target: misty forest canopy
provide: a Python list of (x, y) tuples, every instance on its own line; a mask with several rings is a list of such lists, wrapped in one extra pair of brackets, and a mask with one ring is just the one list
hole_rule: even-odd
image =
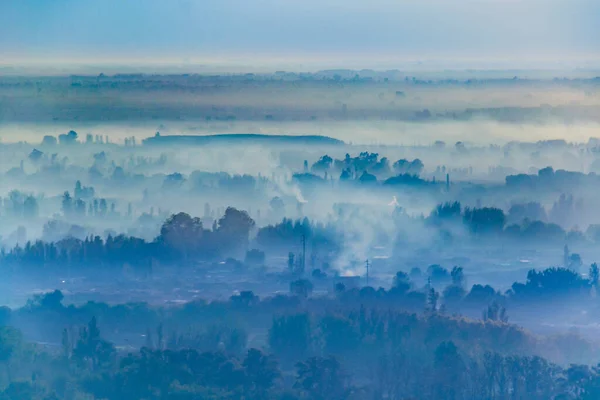
[[(573, 362), (588, 362), (599, 355), (593, 345), (574, 333), (541, 338), (509, 323), (507, 308), (534, 307), (540, 301), (564, 301), (568, 299), (594, 303), (589, 291), (598, 285), (598, 267), (593, 265), (587, 280), (570, 270), (561, 268), (529, 273), (525, 283), (514, 283), (514, 291), (503, 295), (488, 286), (475, 285), (466, 291), (463, 270), (457, 266), (449, 272), (436, 264), (421, 272), (431, 275), (424, 287), (415, 271), (397, 273), (390, 289), (368, 287), (350, 288), (339, 282), (330, 296), (314, 296), (296, 291), (299, 282), (290, 284), (291, 293), (260, 298), (248, 290), (221, 301), (196, 300), (175, 306), (152, 306), (145, 303), (108, 304), (91, 301), (78, 306), (64, 304), (64, 295), (59, 291), (34, 296), (22, 308), (1, 308), (0, 335), (7, 374), (2, 377), (5, 398), (79, 398), (138, 399), (201, 395), (216, 398), (379, 398), (383, 395), (429, 399), (444, 398), (449, 393), (460, 398), (509, 398), (515, 393), (522, 398), (544, 399), (556, 397), (595, 398), (600, 377), (594, 367)], [(457, 315), (480, 309), (481, 316), (468, 318)], [(434, 288), (445, 279), (447, 286), (442, 295)], [(250, 332), (264, 331), (264, 339), (252, 338)], [(56, 342), (55, 348), (30, 342)], [(128, 343), (125, 348), (114, 343)]]
[(103, 74), (41, 77), (0, 76), (0, 399), (140, 399), (261, 399), (584, 400), (600, 398), (600, 348), (598, 344), (600, 231), (600, 142), (597, 138), (599, 79), (583, 70), (565, 79), (530, 71), (422, 72), (346, 70), (209, 75), (113, 74), (107, 70)]
[[(89, 136), (83, 142), (74, 130), (53, 140), (46, 137), (41, 145), (19, 145), (23, 158), (4, 175), (16, 187), (2, 197), (1, 217), (5, 231), (0, 261), (6, 281), (22, 289), (35, 282), (48, 282), (58, 290), (26, 297), (17, 305), (0, 309), (0, 345), (5, 347), (2, 397), (11, 398), (166, 398), (170, 396), (220, 398), (472, 398), (594, 398), (600, 389), (600, 376), (594, 366), (600, 353), (588, 332), (547, 331), (545, 308), (580, 325), (600, 314), (596, 293), (600, 274), (594, 260), (599, 235), (588, 185), (597, 179), (595, 174), (547, 168), (524, 172), (489, 166), (485, 171), (467, 164), (428, 164), (428, 152), (449, 153), (455, 158), (469, 160), (477, 153), (525, 153), (530, 145), (479, 148), (438, 142), (407, 157), (391, 147), (365, 150), (339, 143), (326, 151), (303, 142), (290, 162), (290, 148), (273, 144), (270, 157), (281, 164), (265, 172), (241, 174), (182, 164), (178, 145), (140, 145), (131, 137), (124, 146), (105, 138)], [(240, 154), (233, 140), (225, 151), (212, 142), (191, 145), (190, 154)], [(541, 142), (532, 146), (538, 153), (572, 148), (579, 155), (583, 146)]]

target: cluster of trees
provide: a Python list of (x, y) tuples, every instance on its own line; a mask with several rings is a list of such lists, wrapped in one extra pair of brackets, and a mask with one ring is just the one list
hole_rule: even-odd
[[(309, 246), (308, 252), (314, 255), (318, 252), (325, 256), (328, 264), (341, 248), (339, 226), (334, 223), (313, 223), (306, 218), (299, 220), (284, 219), (279, 223), (257, 229), (254, 221), (247, 212), (228, 207), (220, 219), (196, 218), (184, 213), (173, 214), (163, 224), (156, 240), (148, 241), (125, 235), (114, 235), (109, 233), (105, 239), (98, 236), (87, 236), (83, 228), (72, 227), (57, 220), (49, 222), (44, 228), (45, 241), (30, 242), (2, 252), (1, 263), (22, 267), (48, 265), (87, 265), (91, 267), (99, 265), (125, 266), (129, 265), (146, 269), (155, 262), (167, 264), (184, 261), (205, 261), (231, 257), (243, 260), (251, 244), (262, 251), (286, 252), (299, 246), (303, 239)], [(591, 225), (586, 234), (576, 231), (565, 232), (559, 225), (527, 218), (532, 215), (544, 216), (538, 203), (514, 204), (506, 215), (503, 210), (491, 207), (477, 208), (463, 207), (459, 202), (439, 204), (425, 220), (426, 225), (436, 230), (445, 243), (452, 241), (455, 235), (462, 235), (465, 230), (478, 239), (501, 237), (510, 240), (525, 240), (540, 243), (575, 243), (587, 240), (595, 241), (599, 238), (597, 226)], [(85, 202), (80, 198), (76, 200), (65, 193), (63, 204), (66, 213), (79, 209), (85, 211)], [(102, 199), (89, 202), (93, 215), (107, 215), (108, 203)], [(570, 254), (563, 267), (578, 268), (582, 265), (578, 254)], [(76, 192), (90, 192), (92, 188), (87, 188), (77, 185)], [(311, 270), (319, 268), (312, 257), (306, 261), (311, 262)], [(212, 227), (203, 226), (208, 219), (213, 221)], [(210, 215), (210, 207), (206, 207), (205, 214)], [(272, 202), (276, 209), (276, 197)], [(76, 206), (81, 202), (83, 207)]]
[(309, 243), (316, 243), (320, 249), (325, 252), (333, 250), (339, 246), (338, 239), (340, 235), (335, 225), (331, 224), (313, 223), (307, 217), (300, 220), (294, 220), (285, 218), (279, 223), (263, 227), (259, 229), (255, 240), (257, 245), (266, 249), (281, 248), (285, 250), (296, 247), (300, 244), (303, 237)]
[(539, 170), (537, 175), (520, 174), (507, 176), (505, 179), (507, 187), (515, 189), (524, 188), (549, 189), (562, 189), (575, 187), (582, 184), (594, 184), (598, 182), (598, 177), (595, 173), (585, 174), (580, 172), (561, 170), (555, 170), (551, 167), (547, 167)]
[[(590, 311), (595, 312), (593, 296), (600, 274), (596, 265), (591, 266), (587, 279), (564, 268), (551, 268), (541, 271), (530, 270), (524, 283), (516, 282), (504, 295), (489, 285), (476, 284), (467, 290), (462, 268), (456, 267), (449, 271), (438, 265), (427, 268), (427, 284), (420, 286), (417, 280), (422, 280), (423, 273), (413, 270), (410, 274), (398, 272), (390, 289), (367, 287), (347, 288), (339, 281), (329, 296), (310, 296), (314, 282), (318, 284), (319, 278), (297, 280), (290, 283), (290, 295), (280, 294), (262, 299), (246, 290), (226, 301), (195, 301), (179, 307), (156, 307), (136, 303), (111, 306), (101, 303), (89, 302), (78, 307), (62, 305), (63, 295), (58, 291), (34, 297), (25, 308), (12, 311), (6, 308), (0, 309), (0, 323), (10, 323), (18, 327), (37, 326), (36, 332), (60, 332), (63, 327), (79, 325), (95, 316), (106, 329), (109, 336), (116, 338), (126, 334), (134, 337), (146, 334), (146, 340), (137, 344), (143, 345), (168, 343), (173, 350), (188, 346), (206, 351), (221, 346), (229, 352), (239, 354), (248, 340), (247, 331), (257, 332), (270, 330), (269, 341), (271, 349), (283, 360), (288, 352), (300, 356), (337, 354), (336, 350), (343, 346), (347, 358), (362, 345), (376, 346), (368, 352), (374, 354), (391, 346), (398, 340), (405, 340), (404, 334), (410, 328), (410, 338), (427, 332), (426, 324), (442, 324), (439, 340), (454, 340), (457, 344), (469, 346), (461, 332), (469, 330), (468, 340), (479, 335), (478, 343), (486, 343), (497, 352), (503, 348), (523, 352), (541, 348), (522, 331), (507, 324), (510, 313), (523, 309), (526, 316), (531, 310), (551, 303), (555, 313), (568, 312), (569, 299), (588, 306)], [(154, 342), (146, 329), (165, 324)], [(488, 323), (483, 325), (452, 316), (463, 314)], [(198, 333), (197, 326), (203, 326), (205, 330)], [(196, 327), (195, 333), (188, 330), (189, 326)], [(238, 321), (241, 325), (231, 325), (231, 321)], [(596, 354), (588, 349), (588, 357)], [(433, 340), (433, 333), (428, 333), (429, 340)], [(583, 344), (578, 342), (571, 351)]]
[[(432, 265), (427, 268), (426, 274), (422, 273), (420, 269), (414, 268), (410, 274), (399, 272), (395, 275), (393, 287), (387, 293), (410, 293), (411, 290), (419, 292), (424, 296), (431, 287), (441, 288), (441, 301), (439, 310), (464, 314), (477, 315), (471, 311), (479, 312), (483, 309), (488, 319), (503, 319), (508, 320), (504, 306), (509, 307), (515, 305), (561, 301), (572, 299), (580, 300), (585, 303), (594, 297), (600, 278), (600, 270), (597, 264), (593, 263), (590, 267), (585, 277), (572, 269), (561, 267), (553, 267), (538, 271), (533, 269), (528, 271), (525, 282), (514, 282), (504, 294), (489, 285), (476, 284), (467, 290), (462, 267), (455, 267), (450, 271), (438, 265)], [(415, 284), (416, 279), (420, 279), (425, 274), (429, 283), (423, 288), (418, 288)], [(492, 316), (497, 314), (498, 318)]]
[(313, 357), (297, 363), (293, 368), (282, 370), (275, 357), (259, 349), (251, 348), (240, 355), (229, 354), (221, 350), (202, 351), (192, 348), (177, 349), (144, 347), (128, 353), (116, 350), (115, 346), (102, 338), (94, 317), (88, 324), (82, 327), (73, 344), (66, 334), (59, 352), (51, 352), (24, 342), (18, 330), (5, 326), (0, 328), (1, 361), (11, 373), (1, 377), (2, 388), (0, 398), (8, 400), (22, 400), (81, 399), (92, 398), (113, 400), (130, 399), (237, 399), (241, 398), (264, 399), (309, 399), (346, 398), (354, 392), (339, 362), (333, 357)]
[[(461, 202), (447, 202), (437, 206), (426, 220), (428, 224), (439, 229), (444, 238), (452, 238), (452, 232), (459, 226), (464, 226), (472, 234), (479, 238), (501, 236), (507, 239), (540, 243), (574, 243), (588, 241), (596, 242), (600, 238), (598, 225), (590, 225), (585, 233), (575, 229), (566, 231), (556, 223), (546, 222), (546, 212), (539, 203), (532, 203), (516, 204), (510, 207), (508, 214), (501, 209), (493, 207), (462, 207)], [(561, 199), (568, 199), (564, 195)]]
[(116, 217), (119, 215), (116, 209), (116, 205), (113, 201), (110, 205), (110, 210), (107, 200), (103, 198), (98, 199), (94, 198), (87, 201), (80, 197), (74, 197), (67, 191), (63, 194), (61, 206), (64, 216), (69, 219), (81, 219), (85, 217), (95, 217), (99, 218)]
[[(387, 173), (390, 170), (389, 161), (386, 157), (379, 159), (379, 154), (366, 152), (361, 152), (357, 157), (351, 157), (348, 153), (343, 160), (337, 159), (333, 159), (327, 155), (322, 156), (319, 160), (314, 163), (311, 168), (312, 172), (320, 174), (338, 174), (345, 171), (349, 171), (353, 173), (361, 173), (368, 170), (375, 172)], [(306, 161), (305, 164), (305, 172), (308, 172), (308, 166)]]
[(390, 165), (390, 161), (385, 157), (380, 158), (378, 153), (361, 152), (357, 157), (351, 157), (348, 153), (343, 160), (334, 159), (327, 155), (323, 156), (311, 166), (310, 171), (306, 160), (303, 173), (294, 174), (294, 179), (300, 183), (309, 184), (324, 182), (335, 176), (339, 176), (339, 182), (355, 182), (363, 184), (376, 183), (380, 178), (385, 185), (407, 185), (417, 186), (430, 183), (419, 177), (425, 167), (420, 159), (409, 160), (401, 159)]
[[(44, 225), (44, 240), (39, 240), (1, 252), (1, 262), (6, 265), (22, 268), (48, 265), (65, 267), (74, 265), (95, 268), (101, 266), (125, 266), (139, 267), (144, 271), (155, 262), (167, 264), (189, 261), (206, 261), (231, 257), (249, 260), (251, 264), (264, 264), (265, 259), (264, 250), (286, 252), (299, 246), (303, 238), (312, 247), (308, 250), (314, 254), (316, 244), (321, 254), (333, 254), (340, 248), (338, 229), (332, 224), (311, 223), (307, 218), (300, 220), (283, 219), (280, 223), (256, 229), (255, 222), (246, 212), (230, 207), (225, 209), (222, 217), (213, 221), (212, 227), (205, 227), (203, 222), (211, 218), (193, 217), (186, 213), (173, 214), (162, 224), (159, 235), (153, 242), (122, 234), (118, 235), (108, 232), (105, 238), (95, 235), (88, 235), (83, 227), (69, 224), (60, 220), (53, 220)], [(99, 215), (104, 215), (108, 204), (102, 200), (92, 204), (99, 205), (98, 210)], [(73, 207), (72, 197), (65, 195), (62, 206)], [(245, 253), (251, 243), (250, 238), (256, 233), (252, 242), (257, 248)], [(310, 266), (316, 268), (316, 258), (312, 257), (308, 261)], [(211, 215), (210, 207), (206, 206), (205, 215)], [(145, 217), (150, 218), (150, 215), (143, 215), (140, 221)]]
[(15, 218), (27, 220), (30, 219), (37, 218), (39, 213), (39, 206), (38, 199), (34, 196), (30, 194), (27, 194), (17, 190), (12, 190), (5, 199), (0, 199), (0, 205), (3, 209), (5, 215)]
[(212, 230), (204, 228), (201, 220), (182, 213), (174, 214), (163, 223), (159, 237), (150, 242), (126, 235), (108, 236), (105, 240), (99, 236), (86, 237), (84, 240), (73, 237), (67, 237), (56, 242), (37, 241), (32, 243), (28, 242), (24, 247), (17, 246), (7, 252), (2, 251), (2, 264), (18, 268), (53, 266), (58, 268), (72, 266), (85, 267), (102, 270), (101, 266), (125, 266), (140, 267), (147, 273), (154, 260), (167, 263), (185, 261), (191, 259), (211, 259), (230, 256), (241, 256), (247, 250), (250, 232), (254, 229), (255, 223), (246, 212), (231, 208), (226, 209), (223, 217), (214, 223)]
[(204, 228), (202, 222), (199, 218), (193, 218), (183, 212), (171, 216), (162, 226), (158, 242), (166, 248), (173, 257), (183, 256), (185, 258), (196, 256), (211, 258), (217, 256), (234, 256), (244, 254), (248, 247), (250, 234), (255, 227), (255, 222), (245, 211), (241, 211), (229, 206), (223, 216), (213, 224), (212, 230)]
[(82, 268), (86, 268), (88, 272), (101, 272), (106, 267), (123, 267), (127, 265), (139, 268), (149, 272), (152, 260), (160, 255), (158, 244), (153, 242), (149, 243), (141, 239), (120, 235), (114, 237), (109, 235), (105, 240), (98, 236), (87, 237), (83, 240), (72, 237), (65, 238), (55, 242), (46, 242), (42, 241), (28, 242), (22, 247), (18, 245), (7, 252), (2, 251), (2, 257), (1, 262), (4, 267), (13, 268), (16, 272), (49, 271), (56, 271), (75, 266)]
[[(48, 135), (44, 136), (41, 145), (46, 147), (50, 147), (55, 146), (58, 144), (63, 145), (72, 145), (78, 143), (79, 135), (76, 131), (71, 130), (64, 134), (58, 135), (58, 140), (56, 136)], [(97, 135), (87, 134), (85, 140), (85, 144), (110, 144), (108, 136)], [(134, 142), (135, 144), (135, 138), (133, 138)]]
[[(600, 368), (575, 364), (563, 367), (541, 357), (540, 339), (496, 317), (480, 321), (445, 315), (433, 307), (419, 316), (377, 304), (378, 291), (363, 287), (356, 292), (339, 288), (335, 298), (300, 300), (283, 295), (261, 300), (247, 291), (234, 296), (226, 303), (190, 303), (170, 309), (144, 309), (138, 305), (109, 306), (91, 303), (77, 307), (63, 305), (60, 291), (38, 296), (20, 310), (0, 312), (0, 361), (7, 372), (0, 375), (0, 399), (82, 399), (87, 397), (109, 399), (191, 399), (195, 398), (310, 399), (360, 399), (410, 398), (427, 400), (440, 399), (595, 399), (600, 393)], [(199, 333), (177, 334), (175, 315), (180, 321), (192, 319), (205, 324), (218, 319), (222, 321), (242, 321), (256, 333), (266, 331), (266, 341), (256, 347), (248, 346), (246, 333), (229, 325)], [(52, 322), (61, 344), (55, 349), (28, 343), (18, 329)], [(105, 330), (118, 342), (127, 330), (149, 326), (158, 322), (156, 330), (146, 329), (143, 343), (129, 343), (134, 348), (124, 349), (105, 339)], [(401, 272), (395, 280), (395, 289), (401, 292), (408, 279)], [(459, 268), (449, 274), (454, 285), (463, 282)]]

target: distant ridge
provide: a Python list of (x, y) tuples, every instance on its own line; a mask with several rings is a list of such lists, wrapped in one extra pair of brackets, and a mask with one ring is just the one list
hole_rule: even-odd
[(158, 135), (143, 140), (143, 145), (187, 145), (230, 144), (254, 144), (289, 145), (293, 144), (316, 145), (344, 145), (343, 141), (326, 136), (314, 135), (305, 135), (299, 136), (285, 135), (247, 134), (225, 134), (203, 135)]

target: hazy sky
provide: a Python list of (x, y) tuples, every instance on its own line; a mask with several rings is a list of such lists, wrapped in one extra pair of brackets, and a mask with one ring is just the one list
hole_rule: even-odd
[(600, 55), (600, 0), (0, 0), (0, 63), (27, 60), (59, 61), (69, 59), (107, 60), (111, 59), (178, 60), (205, 60), (237, 57), (245, 62), (262, 59), (290, 57), (333, 61), (345, 58), (358, 60), (435, 58), (444, 59), (474, 58), (478, 59), (551, 60), (597, 59)]

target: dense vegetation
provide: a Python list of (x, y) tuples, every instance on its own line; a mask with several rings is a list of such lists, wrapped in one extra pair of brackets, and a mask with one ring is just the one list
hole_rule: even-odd
[[(593, 339), (594, 322), (600, 315), (597, 293), (600, 276), (595, 249), (600, 240), (594, 193), (585, 189), (599, 182), (596, 174), (541, 167), (559, 153), (572, 166), (587, 158), (597, 161), (598, 146), (555, 142), (479, 147), (459, 142), (450, 147), (440, 140), (429, 146), (406, 148), (369, 147), (361, 149), (341, 143), (296, 149), (275, 149), (262, 160), (237, 160), (247, 153), (220, 136), (217, 141), (228, 149), (191, 148), (188, 161), (171, 148), (162, 148), (160, 133), (144, 147), (127, 137), (123, 147), (90, 133), (83, 144), (74, 130), (56, 137), (46, 136), (38, 149), (26, 144), (0, 146), (7, 185), (16, 188), (0, 199), (0, 268), (4, 300), (13, 307), (0, 309), (0, 399), (360, 399), (593, 399), (600, 396), (600, 352)], [(535, 168), (502, 166), (513, 157), (534, 160)], [(445, 118), (418, 111), (419, 120)], [(489, 155), (487, 174), (476, 162)], [(21, 302), (12, 297), (41, 293)]]
[[(336, 296), (307, 298), (281, 295), (261, 300), (250, 292), (243, 292), (224, 302), (195, 302), (176, 307), (158, 308), (140, 304), (109, 305), (96, 303), (65, 307), (59, 291), (38, 296), (19, 310), (3, 309), (0, 331), (0, 355), (4, 366), (2, 399), (87, 399), (185, 399), (189, 398), (324, 399), (377, 399), (381, 398), (450, 399), (476, 398), (481, 399), (594, 399), (600, 392), (600, 371), (585, 365), (567, 365), (578, 351), (591, 351), (577, 337), (546, 339), (536, 337), (506, 322), (503, 309), (492, 301), (480, 321), (447, 315), (434, 290), (412, 291), (405, 275), (400, 272), (391, 291), (368, 287), (348, 291), (338, 284)], [(532, 272), (523, 286), (544, 288), (557, 271), (549, 270), (542, 273)], [(33, 344), (25, 340), (19, 328), (23, 329), (28, 337), (50, 337), (51, 344)], [(456, 284), (460, 283), (460, 270), (452, 273)], [(415, 314), (408, 308), (422, 306)], [(107, 337), (124, 344), (116, 346)], [(541, 356), (551, 357), (563, 367)], [(473, 288), (467, 298), (480, 289)]]

